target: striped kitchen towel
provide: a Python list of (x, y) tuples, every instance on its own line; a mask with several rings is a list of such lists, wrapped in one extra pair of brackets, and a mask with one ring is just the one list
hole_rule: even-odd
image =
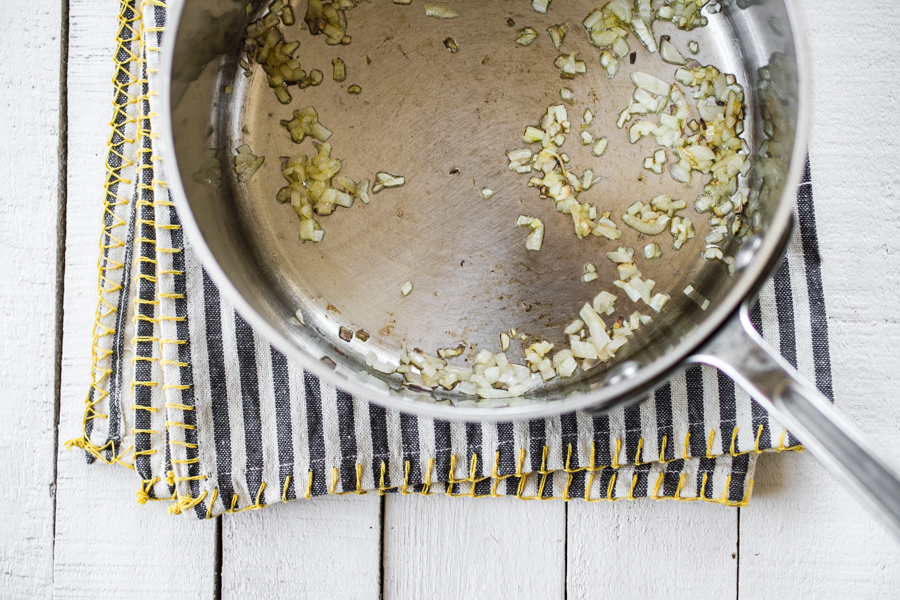
[[(400, 413), (362, 402), (307, 373), (260, 338), (220, 295), (185, 239), (165, 181), (165, 162), (158, 156), (156, 86), (166, 7), (160, 0), (121, 0), (115, 66), (113, 119), (108, 151), (91, 385), (86, 399), (83, 436), (70, 443), (85, 450), (87, 459), (126, 465), (139, 475), (138, 501), (169, 500), (171, 512), (193, 511), (200, 519), (322, 494), (406, 493), (600, 500), (641, 498), (699, 500), (739, 506), (748, 501), (758, 452), (797, 448), (797, 441), (727, 378), (711, 368), (694, 366), (671, 380), (643, 404), (598, 416), (581, 412), (540, 420), (494, 424), (445, 422)], [(831, 397), (828, 335), (808, 165), (798, 196), (796, 231), (782, 269), (764, 288), (751, 316), (764, 338)]]

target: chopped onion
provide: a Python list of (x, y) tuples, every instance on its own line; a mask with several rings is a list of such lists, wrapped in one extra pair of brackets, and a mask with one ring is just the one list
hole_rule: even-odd
[(582, 123), (581, 127), (584, 128), (591, 124), (593, 120), (593, 113), (589, 109), (585, 109), (583, 114)]
[(690, 284), (684, 290), (684, 294), (693, 300), (702, 310), (706, 310), (711, 302), (701, 294), (694, 289)]
[(407, 282), (403, 284), (401, 288), (401, 292), (404, 296), (408, 296), (413, 290), (413, 286), (411, 282), (407, 280)]
[(519, 215), (516, 221), (516, 226), (526, 226), (530, 227), (531, 231), (526, 238), (526, 249), (536, 251), (541, 249), (543, 241), (544, 229), (543, 223), (540, 219), (524, 215)]
[(293, 119), (289, 121), (283, 120), (279, 123), (287, 129), (293, 142), (300, 144), (306, 136), (310, 136), (322, 142), (326, 141), (331, 137), (332, 132), (322, 125), (318, 120), (318, 115), (315, 109), (311, 106), (301, 110), (295, 110), (293, 114)]
[(673, 218), (670, 230), (674, 238), (673, 247), (678, 251), (686, 241), (693, 238), (695, 234), (694, 228), (691, 222), (685, 217), (679, 217), (677, 216)]
[(466, 348), (466, 344), (460, 344), (453, 348), (446, 348), (438, 349), (438, 354), (441, 358), (445, 359), (454, 357), (458, 356), (464, 352)]
[(699, 46), (698, 42), (694, 41), (689, 41), (688, 44), (688, 48), (691, 53), (695, 55), (699, 53)]
[(539, 37), (539, 33), (534, 28), (526, 27), (518, 30), (518, 36), (515, 43), (525, 46), (530, 44)]
[(373, 187), (372, 192), (377, 194), (384, 188), (402, 187), (405, 183), (405, 177), (396, 175), (386, 172), (377, 172), (375, 179), (375, 184)]
[(458, 53), (459, 47), (455, 39), (451, 37), (446, 37), (443, 42), (444, 47), (452, 53)]
[(560, 70), (560, 77), (564, 79), (572, 79), (578, 74), (584, 74), (586, 71), (586, 66), (585, 61), (577, 60), (575, 52), (565, 55), (560, 55), (553, 64)]
[(703, 258), (708, 261), (717, 260), (724, 260), (724, 254), (722, 250), (718, 246), (712, 245), (708, 245), (704, 250), (702, 254)]
[(305, 322), (304, 315), (301, 308), (299, 308), (295, 311), (294, 315), (297, 320), (300, 324), (305, 326)]
[(488, 187), (482, 188), (481, 195), (485, 200), (492, 198), (495, 194), (494, 190)]
[(592, 145), (593, 141), (593, 136), (589, 132), (585, 131), (581, 131), (579, 135), (583, 145)]
[(265, 157), (257, 157), (251, 153), (249, 146), (243, 145), (237, 149), (238, 154), (234, 159), (235, 170), (239, 181), (244, 182), (248, 181), (256, 172), (265, 161)]
[(565, 328), (564, 333), (568, 335), (573, 335), (580, 331), (584, 327), (584, 323), (581, 319), (577, 319), (570, 324), (570, 325)]
[(351, 94), (357, 95), (361, 93), (361, 88), (360, 86), (356, 84), (352, 84), (347, 88), (347, 92)]
[(616, 296), (606, 291), (602, 291), (592, 300), (592, 307), (596, 313), (611, 315), (614, 311), (614, 304), (616, 300)]
[(614, 252), (610, 252), (606, 254), (608, 259), (615, 263), (624, 263), (631, 262), (634, 254), (634, 249), (627, 247), (620, 247)]
[(558, 52), (569, 30), (568, 23), (559, 23), (561, 24), (553, 25), (546, 30), (551, 39), (552, 44)]
[(649, 260), (656, 259), (662, 255), (660, 246), (656, 243), (652, 243), (644, 246), (644, 257)]
[(670, 89), (670, 85), (666, 83), (654, 76), (643, 72), (636, 71), (631, 74), (631, 78), (634, 84), (639, 88), (645, 89), (649, 92), (659, 96), (668, 96)]
[(501, 332), (500, 335), (501, 346), (501, 350), (505, 352), (509, 347), (510, 342), (510, 338), (508, 334), (504, 332)]
[(542, 14), (546, 13), (552, 0), (532, 0), (532, 7), (534, 11)]
[(583, 269), (582, 280), (585, 283), (598, 279), (597, 271), (595, 265), (589, 262), (584, 265)]
[(600, 138), (594, 142), (591, 148), (592, 154), (597, 157), (602, 156), (605, 152), (608, 146), (608, 142), (607, 138)]
[(346, 77), (346, 67), (342, 59), (338, 58), (332, 59), (333, 71), (333, 80), (337, 82), (343, 82)]
[(431, 4), (425, 4), (424, 7), (426, 16), (428, 16), (440, 19), (451, 19), (459, 17), (459, 13), (445, 5)]
[(559, 89), (559, 95), (560, 99), (570, 104), (571, 105), (575, 103), (574, 92), (569, 88), (564, 88)]
[(659, 48), (660, 56), (662, 60), (670, 64), (683, 65), (687, 62), (684, 57), (674, 46), (668, 39), (662, 39)]
[(658, 314), (669, 300), (671, 298), (666, 294), (662, 293), (658, 293), (652, 297), (648, 305), (652, 309)]

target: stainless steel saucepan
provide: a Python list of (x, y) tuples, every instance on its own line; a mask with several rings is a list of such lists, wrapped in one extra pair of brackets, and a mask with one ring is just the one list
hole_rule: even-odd
[[(482, 407), (453, 392), (414, 393), (389, 376), (376, 385), (356, 375), (366, 368), (366, 353), (397, 357), (402, 344), (434, 350), (466, 343), (469, 363), (477, 349), (499, 350), (498, 333), (513, 328), (534, 338), (564, 344), (563, 329), (598, 291), (579, 280), (584, 263), (596, 264), (600, 283), (616, 280), (615, 267), (603, 255), (619, 245), (641, 248), (650, 241), (626, 226), (621, 241), (573, 236), (572, 222), (506, 166), (505, 152), (520, 146), (524, 126), (537, 123), (564, 85), (574, 90), (573, 122), (589, 107), (595, 115), (593, 130), (611, 140), (600, 160), (578, 143), (565, 146), (576, 173), (592, 167), (602, 178), (589, 193), (591, 202), (617, 216), (635, 201), (666, 193), (692, 202), (705, 182), (697, 175), (689, 185), (643, 170), (641, 162), (654, 149), (651, 141), (632, 144), (614, 122), (634, 90), (627, 72), (638, 69), (671, 82), (675, 68), (631, 39), (632, 54), (617, 77), (608, 79), (579, 23), (599, 4), (592, 0), (556, 0), (548, 14), (537, 14), (527, 0), (446, 0), (461, 16), (447, 21), (427, 17), (419, 0), (407, 5), (371, 0), (346, 11), (350, 45), (328, 45), (303, 24), (307, 0), (295, 0), (296, 25), (285, 27), (285, 39), (301, 41), (296, 55), (304, 68), (324, 71), (323, 85), (292, 90), (292, 103), (280, 105), (259, 67), (246, 76), (240, 63), (245, 27), (265, 12), (265, 3), (216, 0), (186, 0), (173, 2), (163, 74), (168, 176), (189, 240), (212, 278), (250, 325), (309, 371), (357, 396), (397, 410), (453, 420), (511, 420), (544, 417), (576, 410), (604, 411), (641, 400), (691, 362), (713, 365), (731, 376), (845, 483), (856, 489), (900, 535), (900, 480), (831, 404), (759, 338), (748, 318), (747, 305), (776, 266), (791, 234), (793, 202), (803, 166), (809, 117), (809, 73), (797, 9), (790, 0), (736, 0), (719, 3), (707, 26), (687, 33), (658, 21), (656, 35), (665, 34), (684, 52), (690, 40), (700, 43), (696, 60), (734, 75), (746, 92), (745, 138), (754, 165), (747, 178), (754, 199), (744, 213), (753, 223), (753, 236), (725, 241), (723, 251), (735, 257), (736, 275), (730, 278), (721, 262), (700, 259), (709, 219), (691, 212), (697, 235), (676, 253), (663, 244), (664, 260), (640, 262), (640, 270), (673, 298), (607, 365), (538, 385), (513, 406)], [(347, 176), (355, 180), (383, 171), (405, 175), (407, 184), (319, 220), (326, 234), (322, 243), (301, 243), (297, 214), (274, 197), (284, 184), (279, 157), (314, 151), (293, 144), (279, 121), (305, 105), (315, 107)], [(587, 74), (562, 82), (545, 29), (564, 20), (573, 26), (562, 48), (588, 62)], [(238, 182), (233, 166), (234, 149), (245, 144), (267, 161), (248, 182)], [(525, 251), (523, 230), (513, 225), (519, 213), (540, 217), (547, 228), (541, 251)], [(533, 26), (543, 37), (527, 47), (514, 43), (517, 28)], [(210, 158), (219, 164), (222, 179), (214, 186), (193, 175), (208, 170)], [(346, 81), (331, 81), (331, 62), (339, 56), (347, 66)], [(369, 332), (369, 341), (341, 339), (341, 327)], [(689, 284), (710, 302), (705, 310), (682, 292)], [(415, 286), (409, 297), (399, 292), (407, 280)], [(480, 196), (484, 186), (496, 191), (489, 201)], [(352, 83), (362, 87), (360, 95), (346, 92)], [(449, 37), (460, 50), (448, 53)], [(305, 325), (292, 318), (300, 308)]]

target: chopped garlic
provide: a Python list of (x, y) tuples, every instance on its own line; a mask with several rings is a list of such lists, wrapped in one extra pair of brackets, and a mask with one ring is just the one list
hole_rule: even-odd
[(403, 284), (401, 288), (401, 292), (404, 296), (408, 296), (413, 290), (413, 286), (411, 282), (407, 280), (407, 282)]

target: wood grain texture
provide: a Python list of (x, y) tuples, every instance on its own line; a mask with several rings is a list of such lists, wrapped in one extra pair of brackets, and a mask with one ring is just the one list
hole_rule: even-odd
[(139, 484), (136, 474), (119, 466), (86, 465), (82, 451), (65, 449), (64, 441), (79, 436), (85, 396), (90, 378), (91, 331), (96, 300), (96, 269), (102, 207), (102, 191), (112, 97), (111, 78), (118, 1), (79, 0), (71, 2), (69, 93), (69, 164), (63, 368), (57, 487), (57, 526), (52, 595), (59, 598), (173, 598), (186, 591), (191, 598), (213, 598), (214, 589), (214, 523), (196, 521), (191, 514), (176, 518), (169, 515), (161, 502), (140, 507), (133, 496)]
[[(900, 20), (891, 4), (871, 4), (864, 13), (838, 2), (805, 0), (800, 3), (808, 23), (814, 93), (813, 132), (810, 147), (817, 221), (822, 256), (836, 405), (861, 427), (875, 445), (900, 464), (900, 406), (897, 402), (900, 326), (896, 298), (900, 285), (900, 242), (895, 225), (885, 215), (900, 203), (900, 175), (893, 163), (900, 126), (895, 119), (867, 114), (859, 108), (866, 104), (894, 106), (900, 93), (900, 64), (894, 39)], [(875, 520), (808, 455), (763, 456), (759, 464), (751, 506), (742, 510), (741, 533), (740, 598), (759, 598), (773, 595), (824, 599), (896, 597), (900, 581), (900, 547)], [(848, 252), (863, 258), (861, 270), (848, 260)]]
[(342, 600), (348, 598), (371, 600), (379, 600), (380, 542), (380, 500), (376, 493), (362, 496), (323, 497), (272, 506), (264, 510), (223, 516), (222, 596), (224, 600), (262, 596), (271, 599), (291, 599)]
[(613, 598), (620, 600), (659, 598), (721, 599), (734, 597), (737, 583), (737, 509), (703, 502), (676, 502), (641, 500), (630, 502), (600, 503), (570, 502), (568, 506), (568, 599)]
[(13, 491), (4, 498), (0, 521), (0, 594), (5, 598), (48, 598), (52, 580), (53, 548), (55, 315), (56, 311), (57, 193), (58, 169), (61, 5), (57, 0), (40, 0), (29, 6), (29, 18), (22, 20), (22, 8), (15, 3), (0, 3), (0, 22), (9, 24), (0, 37), (0, 141), (0, 233), (4, 254), (0, 267), (0, 318), (3, 334), (0, 344), (0, 418), (6, 432), (0, 439), (0, 479)]
[(513, 498), (454, 498), (436, 494), (427, 497), (391, 495), (386, 498), (384, 521), (384, 600), (417, 600), (423, 598), (451, 599), (481, 597), (522, 600), (548, 600), (565, 598), (565, 505), (558, 501), (524, 501)]

